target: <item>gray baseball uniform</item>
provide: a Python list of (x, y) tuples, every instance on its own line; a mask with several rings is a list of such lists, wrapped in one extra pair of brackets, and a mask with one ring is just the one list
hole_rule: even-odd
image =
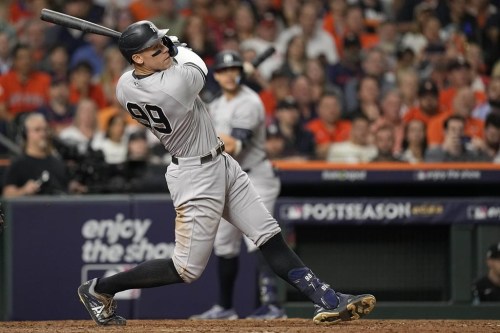
[[(265, 114), (264, 107), (258, 95), (252, 90), (243, 84), (236, 96), (229, 100), (223, 95), (214, 100), (209, 106), (209, 111), (214, 120), (215, 128), (218, 133), (231, 134), (233, 129), (244, 129), (252, 132), (252, 137), (235, 158), (240, 164), (242, 169), (246, 171), (257, 192), (268, 210), (273, 213), (275, 203), (280, 191), (280, 181), (274, 174), (271, 162), (267, 159), (264, 147), (266, 138), (265, 127)], [(236, 256), (240, 253), (242, 235), (240, 231), (228, 222), (223, 219), (220, 224), (215, 240), (214, 249), (216, 255), (229, 258)], [(246, 237), (244, 237), (249, 252), (257, 249), (253, 243)]]
[(281, 231), (277, 222), (265, 207), (246, 174), (232, 157), (225, 153), (220, 153), (220, 144), (211, 118), (198, 94), (205, 83), (206, 67), (201, 58), (187, 48), (179, 47), (179, 53), (175, 58), (178, 63), (163, 71), (157, 72), (145, 77), (138, 78), (130, 71), (123, 74), (117, 85), (117, 98), (121, 105), (139, 122), (150, 129), (177, 161), (168, 165), (166, 179), (177, 214), (175, 223), (176, 243), (172, 260), (178, 273), (185, 282), (191, 282), (199, 278), (209, 259), (221, 217), (223, 217), (250, 239), (258, 247)]

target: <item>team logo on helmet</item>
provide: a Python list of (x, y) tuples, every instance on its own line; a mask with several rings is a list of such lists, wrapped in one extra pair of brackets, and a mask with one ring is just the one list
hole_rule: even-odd
[(229, 63), (233, 62), (233, 55), (229, 53), (227, 54), (225, 54), (223, 58), (223, 62), (225, 63)]
[(150, 22), (149, 24), (148, 24), (151, 29), (154, 33), (157, 33), (157, 28), (153, 25), (154, 24)]

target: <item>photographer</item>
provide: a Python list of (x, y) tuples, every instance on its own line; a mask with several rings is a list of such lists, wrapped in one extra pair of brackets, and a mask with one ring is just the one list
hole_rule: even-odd
[(64, 162), (53, 155), (52, 143), (49, 134), (48, 124), (43, 115), (36, 113), (30, 113), (24, 120), (21, 131), (24, 142), (23, 145), (23, 154), (14, 160), (7, 170), (5, 177), (3, 193), (3, 197), (15, 197), (42, 194), (85, 193), (87, 189), (76, 181), (70, 181)]

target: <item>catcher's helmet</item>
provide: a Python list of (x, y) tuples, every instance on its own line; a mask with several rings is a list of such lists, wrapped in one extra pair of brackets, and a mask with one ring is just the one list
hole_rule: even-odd
[(132, 64), (132, 56), (142, 51), (158, 42), (165, 36), (169, 29), (160, 30), (150, 21), (143, 20), (134, 23), (128, 26), (122, 33), (119, 39), (118, 44), (120, 50), (123, 56)]
[(241, 57), (237, 52), (230, 50), (226, 50), (220, 52), (216, 54), (215, 59), (214, 70), (216, 71), (227, 68), (233, 68), (235, 67), (243, 69), (243, 62)]

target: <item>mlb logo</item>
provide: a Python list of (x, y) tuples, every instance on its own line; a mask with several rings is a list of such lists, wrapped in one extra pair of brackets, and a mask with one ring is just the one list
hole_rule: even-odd
[(299, 220), (302, 218), (303, 214), (303, 209), (301, 205), (285, 205), (280, 208), (280, 219), (289, 220)]
[(487, 219), (488, 215), (488, 208), (485, 206), (469, 206), (467, 210), (467, 213), (468, 217), (474, 220), (482, 220)]

